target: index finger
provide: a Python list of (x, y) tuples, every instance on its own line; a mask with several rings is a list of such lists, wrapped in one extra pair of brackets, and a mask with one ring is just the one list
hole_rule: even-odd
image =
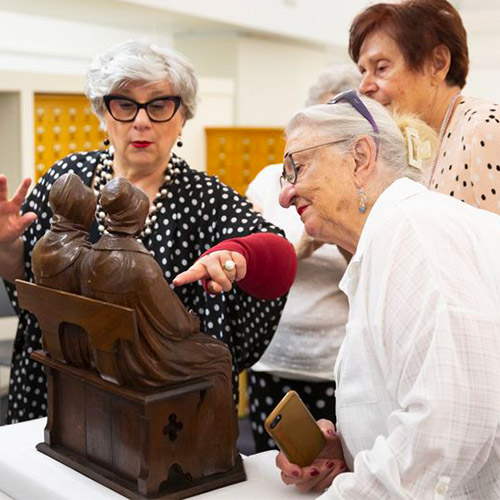
[(175, 286), (179, 286), (187, 284), (196, 281), (200, 280), (209, 276), (207, 270), (201, 263), (196, 263), (187, 270), (181, 273), (174, 278), (172, 282)]

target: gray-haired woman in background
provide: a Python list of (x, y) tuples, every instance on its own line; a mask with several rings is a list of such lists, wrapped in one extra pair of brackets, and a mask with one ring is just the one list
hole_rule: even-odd
[[(105, 150), (72, 154), (55, 164), (40, 181), (22, 207), (22, 216), (19, 211), (30, 182), (25, 180), (12, 200), (7, 200), (7, 179), (0, 175), (0, 276), (9, 282), (7, 287), (20, 319), (14, 348), (9, 395), (8, 422), (16, 422), (45, 416), (45, 379), (40, 365), (30, 359), (30, 352), (41, 347), (41, 333), (35, 318), (18, 307), (13, 282), (17, 277), (32, 280), (30, 262), (33, 246), (48, 229), (51, 214), (47, 199), (53, 183), (64, 172), (73, 171), (98, 193), (111, 178), (124, 177), (148, 195), (151, 207), (141, 239), (162, 268), (165, 279), (177, 286), (175, 290), (184, 305), (199, 314), (201, 330), (227, 343), (232, 353), (234, 376), (257, 360), (272, 337), (285, 301), (282, 297), (293, 280), (295, 255), (290, 244), (276, 233), (280, 231), (256, 213), (245, 199), (216, 179), (192, 169), (171, 150), (180, 138), (185, 121), (195, 116), (197, 81), (192, 66), (175, 53), (143, 42), (128, 41), (117, 45), (97, 56), (88, 70), (86, 91), (95, 112), (109, 135), (111, 147)], [(90, 231), (90, 242), (96, 242), (105, 229), (104, 213), (98, 201), (96, 216)], [(207, 293), (195, 280), (204, 279)]]

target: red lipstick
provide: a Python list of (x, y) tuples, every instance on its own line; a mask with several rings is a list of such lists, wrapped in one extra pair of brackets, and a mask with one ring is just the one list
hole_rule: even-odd
[(147, 141), (133, 141), (132, 144), (134, 147), (139, 148), (145, 148), (149, 146), (154, 143)]
[(309, 207), (307, 206), (301, 206), (297, 208), (297, 211), (300, 217), (302, 215), (304, 211)]

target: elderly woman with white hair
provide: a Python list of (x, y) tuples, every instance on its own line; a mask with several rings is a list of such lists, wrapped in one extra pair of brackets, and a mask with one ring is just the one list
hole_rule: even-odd
[(302, 491), (321, 491), (323, 499), (406, 498), (448, 498), (461, 499), (500, 498), (500, 258), (500, 217), (429, 190), (412, 179), (422, 178), (422, 152), (415, 130), (406, 131), (410, 146), (408, 156), (405, 136), (383, 106), (352, 91), (336, 97), (326, 105), (312, 107), (298, 113), (289, 123), (280, 204), (297, 209), (309, 235), (340, 245), (354, 254), (340, 285), (347, 295), (350, 307), (346, 335), (335, 365), (337, 429), (327, 420), (319, 421), (327, 444), (312, 465), (302, 468), (289, 462), (281, 452), (276, 459), (285, 483), (295, 485)]
[[(96, 57), (88, 70), (86, 91), (95, 112), (108, 134), (111, 147), (105, 150), (72, 154), (55, 164), (40, 181), (22, 206), (30, 181), (25, 179), (12, 200), (7, 200), (7, 179), (0, 175), (0, 276), (5, 279), (10, 296), (20, 318), (13, 356), (9, 397), (8, 422), (15, 422), (36, 418), (46, 414), (45, 381), (40, 365), (30, 359), (30, 352), (41, 347), (41, 334), (35, 317), (18, 309), (13, 281), (17, 278), (33, 279), (30, 260), (33, 247), (48, 229), (51, 215), (48, 199), (52, 184), (63, 173), (73, 171), (98, 194), (111, 178), (125, 178), (148, 194), (151, 209), (140, 239), (162, 268), (165, 279), (176, 286), (175, 290), (184, 305), (200, 316), (200, 330), (228, 343), (233, 359), (235, 400), (237, 393), (237, 374), (257, 360), (272, 337), (285, 302), (284, 295), (293, 280), (296, 259), (293, 249), (277, 228), (263, 219), (244, 198), (214, 178), (190, 168), (185, 161), (172, 152), (174, 144), (181, 146), (180, 138), (185, 121), (195, 116), (197, 81), (192, 66), (176, 53), (139, 41), (127, 41), (111, 48)], [(96, 216), (90, 231), (90, 242), (96, 242), (106, 229), (106, 221), (98, 198)], [(197, 282), (203, 280), (205, 291)]]

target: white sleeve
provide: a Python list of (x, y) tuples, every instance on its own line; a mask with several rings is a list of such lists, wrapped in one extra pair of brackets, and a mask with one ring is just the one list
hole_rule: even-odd
[[(370, 319), (370, 338), (387, 382), (387, 390), (394, 398), (400, 408), (390, 413), (386, 421), (387, 434), (377, 436), (372, 448), (358, 453), (354, 460), (354, 472), (339, 475), (321, 499), (415, 499), (442, 498), (478, 477), (494, 478), (498, 471), (493, 471), (491, 456), (499, 442), (498, 433), (500, 418), (500, 330), (497, 311), (491, 307), (494, 303), (470, 264), (470, 258), (460, 249), (440, 255), (440, 259), (429, 258), (419, 238), (409, 224), (397, 237), (402, 239), (394, 245), (394, 235), (381, 240), (377, 248), (370, 249), (373, 267), (381, 270), (369, 279), (377, 293), (367, 292), (367, 314)], [(475, 498), (491, 498), (491, 484), (499, 479), (489, 479), (489, 486), (476, 485)], [(438, 240), (431, 248), (443, 250)]]

